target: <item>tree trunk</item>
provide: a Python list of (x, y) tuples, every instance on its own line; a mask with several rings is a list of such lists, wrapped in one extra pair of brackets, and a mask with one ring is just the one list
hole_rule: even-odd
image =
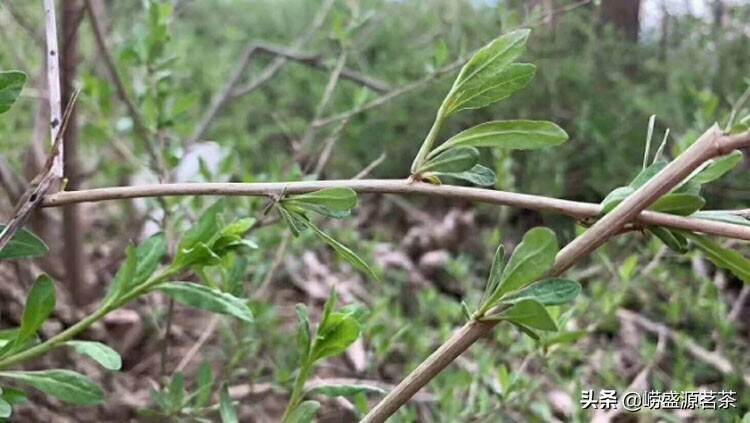
[[(64, 261), (66, 280), (74, 304), (81, 306), (86, 304), (89, 300), (89, 286), (86, 276), (86, 260), (83, 245), (83, 224), (79, 205), (71, 205), (63, 208), (63, 238), (64, 244), (62, 254)], [(81, 3), (77, 0), (67, 0), (62, 2), (62, 53), (61, 57), (62, 83), (62, 96), (66, 106), (70, 100), (75, 89), (74, 84), (77, 74), (78, 50), (78, 28), (82, 17), (83, 9)], [(77, 114), (74, 110), (69, 119), (64, 139), (65, 160), (64, 165), (64, 174), (67, 179), (66, 190), (72, 191), (80, 188), (80, 169), (78, 149), (79, 133)]]
[(601, 8), (603, 21), (612, 24), (624, 33), (628, 39), (634, 42), (638, 40), (640, 22), (639, 17), (641, 0), (607, 0), (602, 2)]

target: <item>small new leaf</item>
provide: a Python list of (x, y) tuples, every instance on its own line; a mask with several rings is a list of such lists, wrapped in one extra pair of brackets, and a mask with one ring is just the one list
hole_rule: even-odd
[(467, 171), (477, 164), (479, 160), (479, 151), (473, 147), (457, 147), (445, 151), (431, 158), (425, 164), (418, 172), (455, 173)]
[(422, 176), (429, 181), (432, 178), (438, 178), (438, 185), (439, 183), (439, 177), (450, 177), (466, 181), (478, 186), (491, 186), (495, 184), (496, 178), (494, 171), (480, 164), (476, 164), (469, 170), (462, 172), (449, 173), (439, 172), (431, 172)]
[(310, 210), (328, 217), (339, 218), (348, 216), (353, 208), (357, 206), (357, 196), (355, 191), (350, 188), (343, 187), (337, 188), (330, 188), (282, 199), (281, 202), (291, 205), (294, 205), (306, 210)]
[[(524, 29), (515, 31), (502, 35), (478, 51), (462, 68), (450, 92), (442, 104), (447, 116), (456, 111), (461, 109), (461, 104), (473, 101), (477, 104), (481, 102), (480, 98), (485, 98), (490, 103), (506, 97), (515, 90), (503, 86), (508, 85), (508, 81), (513, 75), (504, 74), (509, 65), (523, 53), (530, 31)], [(517, 81), (515, 85), (524, 85)], [(492, 98), (496, 100), (488, 100)]]

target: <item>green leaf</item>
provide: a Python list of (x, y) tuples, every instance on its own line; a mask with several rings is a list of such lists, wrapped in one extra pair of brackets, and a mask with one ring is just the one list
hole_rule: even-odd
[(75, 405), (95, 405), (104, 403), (104, 395), (101, 389), (92, 381), (87, 377), (79, 373), (73, 371), (62, 369), (51, 369), (53, 370), (33, 371), (6, 371), (0, 372), (0, 377), (7, 378), (32, 387), (46, 394), (54, 397), (64, 402)]
[(509, 321), (511, 324), (536, 341), (540, 340), (540, 336), (531, 328), (522, 324), (513, 321)]
[(180, 245), (179, 245), (176, 261), (180, 259), (180, 255), (185, 254), (185, 251), (190, 251), (196, 246), (200, 244), (206, 245), (210, 245), (211, 241), (221, 232), (221, 213), (224, 205), (223, 201), (219, 200), (211, 206), (206, 209), (196, 223), (186, 232)]
[(445, 117), (462, 110), (481, 108), (507, 98), (517, 91), (527, 86), (534, 77), (536, 70), (535, 65), (524, 63), (513, 63), (493, 73), (486, 72), (476, 76), (473, 80), (468, 82), (452, 95), (446, 104)]
[(672, 193), (663, 196), (653, 203), (653, 205), (648, 209), (655, 211), (666, 213), (686, 216), (691, 214), (700, 209), (705, 205), (705, 199), (699, 196), (690, 194)]
[(332, 384), (326, 385), (318, 386), (310, 390), (309, 394), (314, 395), (321, 395), (329, 397), (351, 397), (360, 394), (374, 393), (377, 394), (386, 394), (387, 392), (383, 389), (377, 386), (365, 385), (341, 384)]
[(197, 386), (195, 404), (196, 408), (201, 408), (207, 406), (210, 400), (214, 382), (214, 376), (210, 364), (207, 360), (204, 360), (199, 369), (197, 376)]
[(0, 418), (7, 418), (11, 416), (12, 412), (12, 407), (4, 398), (0, 398)]
[(750, 283), (750, 261), (735, 251), (727, 249), (716, 243), (704, 236), (687, 231), (678, 231), (687, 238), (706, 255), (706, 257), (718, 267), (728, 270), (745, 283)]
[(240, 247), (246, 247), (254, 249), (258, 246), (253, 242), (243, 238), (255, 224), (257, 219), (249, 217), (240, 219), (224, 227), (221, 231), (217, 239), (211, 245), (210, 249), (216, 256), (224, 256), (229, 252), (235, 250)]
[(729, 154), (715, 160), (707, 167), (692, 178), (691, 179), (700, 184), (708, 183), (718, 179), (728, 172), (735, 168), (742, 160), (743, 156), (742, 152), (738, 150), (735, 150)]
[(458, 173), (468, 170), (478, 163), (479, 159), (479, 151), (473, 147), (459, 147), (444, 151), (427, 161), (424, 165), (418, 172)]
[(652, 234), (658, 238), (668, 247), (674, 251), (682, 254), (688, 252), (688, 243), (685, 237), (679, 233), (662, 227), (649, 227), (648, 229)]
[(24, 392), (17, 389), (6, 387), (2, 387), (2, 398), (8, 403), (12, 406), (24, 404), (28, 402), (28, 397)]
[(7, 112), (16, 100), (22, 90), (27, 78), (26, 73), (19, 71), (2, 71), (0, 74), (0, 114)]
[(312, 341), (312, 334), (311, 323), (305, 307), (301, 304), (297, 304), (295, 308), (298, 318), (298, 329), (297, 340), (298, 346), (302, 359), (301, 361), (305, 361), (309, 355)]
[(460, 179), (471, 183), (478, 186), (490, 186), (495, 184), (496, 178), (494, 171), (480, 164), (477, 164), (467, 171), (454, 173), (433, 172), (423, 175), (427, 178), (432, 177), (450, 177)]
[(189, 282), (166, 282), (156, 286), (153, 290), (158, 290), (163, 292), (179, 303), (188, 306), (213, 312), (223, 314), (230, 315), (249, 323), (253, 322), (253, 318), (252, 313), (245, 300), (209, 287)]
[(379, 278), (366, 262), (347, 247), (336, 240), (321, 230), (311, 222), (308, 220), (304, 223), (310, 228), (342, 258), (351, 264), (356, 268), (368, 275), (374, 279), (379, 281)]
[(556, 324), (543, 305), (538, 301), (531, 299), (525, 299), (516, 303), (501, 314), (499, 317), (525, 327), (547, 331), (557, 331), (558, 329)]
[(450, 92), (444, 101), (442, 106), (446, 112), (446, 116), (458, 109), (458, 101), (462, 98), (473, 98), (480, 89), (490, 89), (502, 83), (503, 79), (498, 78), (505, 68), (521, 55), (525, 49), (525, 45), (530, 31), (524, 29), (511, 32), (500, 36), (478, 51), (462, 68)]
[(122, 361), (118, 352), (103, 343), (91, 341), (82, 341), (72, 340), (65, 343), (68, 346), (72, 347), (77, 353), (88, 356), (97, 362), (105, 368), (111, 370), (120, 370), (122, 366)]
[(619, 187), (609, 193), (602, 202), (602, 213), (604, 214), (608, 213), (616, 207), (621, 202), (635, 191), (634, 187), (628, 186)]
[(226, 385), (222, 387), (220, 395), (220, 406), (219, 410), (222, 423), (235, 423), (239, 422), (239, 420), (231, 398), (229, 395), (227, 386)]
[(292, 413), (285, 419), (284, 423), (308, 423), (312, 422), (321, 406), (319, 402), (310, 400), (303, 402), (296, 407)]
[(154, 272), (163, 258), (167, 253), (167, 244), (165, 235), (162, 233), (158, 233), (143, 241), (135, 250), (137, 264), (134, 277), (132, 282), (133, 286), (137, 286), (146, 281)]
[(357, 196), (355, 191), (350, 188), (343, 187), (337, 188), (330, 188), (282, 199), (282, 203), (295, 205), (304, 209), (313, 211), (328, 217), (338, 218), (348, 216), (353, 208), (357, 206)]
[(173, 264), (178, 268), (186, 268), (192, 266), (200, 267), (207, 266), (217, 265), (221, 263), (221, 257), (214, 252), (208, 245), (202, 242), (200, 242), (187, 249), (182, 249), (175, 259)]
[(575, 281), (565, 279), (551, 278), (533, 284), (502, 300), (506, 303), (516, 303), (523, 300), (532, 299), (545, 306), (561, 305), (572, 302), (580, 293), (581, 287), (579, 283)]
[(126, 250), (126, 257), (125, 261), (121, 266), (114, 278), (111, 289), (107, 296), (108, 301), (113, 301), (118, 298), (127, 293), (133, 288), (134, 288), (138, 262), (138, 256), (136, 248), (131, 245), (129, 245)]
[(12, 350), (18, 350), (18, 347), (22, 347), (26, 342), (33, 338), (54, 310), (55, 304), (55, 291), (54, 284), (49, 276), (45, 275), (41, 275), (36, 280), (28, 294), (20, 328), (17, 337), (14, 342)]
[(317, 333), (311, 354), (313, 362), (328, 357), (337, 355), (343, 352), (353, 343), (357, 340), (361, 332), (361, 326), (357, 319), (349, 313), (333, 312), (329, 312), (329, 314), (324, 316)]
[[(34, 258), (42, 256), (48, 252), (48, 247), (44, 242), (30, 231), (22, 228), (17, 232), (13, 236), (9, 242), (0, 252), (0, 260), (8, 260)], [(6, 225), (0, 224), (0, 233), (4, 230)]]
[(711, 220), (734, 224), (746, 226), (750, 226), (750, 221), (744, 217), (740, 215), (732, 213), (728, 211), (712, 210), (708, 210), (704, 211), (699, 211), (690, 216), (694, 218)]
[(521, 243), (517, 246), (504, 269), (497, 287), (484, 308), (485, 312), (488, 308), (494, 307), (497, 303), (507, 293), (521, 289), (543, 277), (552, 266), (556, 255), (559, 249), (555, 233), (547, 227), (537, 227), (526, 232)]
[(182, 408), (184, 404), (185, 395), (185, 391), (184, 376), (182, 372), (176, 372), (172, 377), (171, 382), (168, 388), (168, 400), (171, 406), (171, 409), (176, 411)]
[(501, 242), (497, 249), (491, 267), (487, 283), (483, 297), (483, 302), (491, 296), (496, 290), (500, 282), (501, 276), (506, 263), (505, 252), (504, 246)]
[(551, 121), (513, 120), (511, 121), (492, 121), (481, 124), (457, 134), (433, 150), (428, 157), (435, 157), (439, 152), (458, 147), (493, 147), (520, 150), (526, 150), (543, 148), (558, 145), (567, 141), (568, 137), (565, 131)]
[(304, 219), (300, 220), (290, 213), (283, 205), (280, 205), (276, 208), (279, 213), (282, 219), (287, 225), (295, 238), (299, 236), (305, 226)]

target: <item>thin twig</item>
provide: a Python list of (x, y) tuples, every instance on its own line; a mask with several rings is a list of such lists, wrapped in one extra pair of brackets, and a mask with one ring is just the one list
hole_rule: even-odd
[(370, 174), (371, 171), (384, 162), (388, 155), (384, 152), (377, 158), (369, 164), (353, 177), (353, 179), (358, 180), (363, 178)]
[[(320, 70), (332, 70), (333, 66), (327, 64), (321, 55), (305, 54), (280, 46), (264, 43), (260, 43), (255, 46), (259, 52), (282, 57)], [(344, 67), (341, 71), (341, 78), (351, 81), (368, 88), (373, 91), (382, 94), (391, 91), (390, 84), (368, 75), (363, 74), (350, 68)]]
[(27, 20), (14, 6), (12, 1), (6, 1), (3, 5), (15, 22), (19, 26), (24, 30), (39, 47), (43, 49), (45, 46), (45, 41), (43, 36), (39, 33), (38, 33), (36, 28), (32, 25)]
[(124, 104), (133, 123), (136, 135), (140, 138), (150, 159), (152, 170), (160, 176), (164, 173), (160, 170), (165, 167), (162, 164), (161, 156), (151, 141), (156, 135), (147, 125), (145, 119), (140, 112), (135, 103), (129, 94), (121, 76), (118, 71), (111, 53), (106, 43), (103, 27), (93, 5), (92, 0), (85, 0), (85, 4), (91, 24), (98, 50), (103, 59), (105, 67), (114, 86), (118, 97)]
[[(709, 159), (730, 152), (726, 148), (743, 144), (747, 146), (750, 142), (750, 133), (746, 133), (744, 143), (738, 143), (736, 139), (722, 135), (717, 125), (714, 125), (691, 146), (655, 176), (629, 196), (612, 211), (603, 217), (590, 228), (563, 248), (557, 255), (548, 276), (558, 276), (618, 232), (624, 225), (633, 220), (656, 200), (676, 187), (696, 168)], [(498, 320), (485, 320), (474, 318), (462, 327), (414, 370), (392, 391), (366, 415), (362, 422), (383, 422), (394, 413), (425, 385), (479, 339), (491, 333)]]
[[(137, 198), (194, 195), (247, 196), (267, 196), (275, 195), (284, 190), (289, 194), (301, 194), (326, 188), (341, 187), (349, 187), (361, 193), (396, 194), (421, 194), (436, 197), (491, 203), (539, 211), (547, 211), (565, 215), (578, 219), (593, 218), (601, 215), (601, 205), (526, 194), (469, 187), (445, 185), (435, 185), (405, 180), (379, 179), (359, 180), (298, 181), (292, 182), (254, 183), (180, 183), (118, 187), (111, 187), (58, 193), (45, 196), (42, 202), (42, 207), (54, 207), (75, 203)], [(750, 240), (750, 227), (709, 220), (686, 217), (650, 211), (643, 211), (632, 221), (643, 226), (656, 225), (745, 240)], [(750, 144), (750, 133), (746, 133), (746, 141)]]
[[(710, 365), (724, 375), (737, 375), (735, 368), (729, 360), (716, 352), (710, 351), (704, 348), (685, 336), (680, 334), (663, 324), (654, 322), (639, 314), (629, 310), (624, 309), (620, 309), (616, 312), (619, 318), (630, 321), (652, 333), (662, 334), (674, 342), (684, 347), (692, 355), (696, 358)], [(744, 383), (750, 387), (750, 374), (740, 374)]]
[[(61, 126), (61, 112), (62, 108), (59, 65), (59, 60), (58, 39), (54, 0), (44, 0), (45, 20), (45, 27), (47, 51), (47, 66), (48, 96), (50, 115), (50, 139), (52, 144), (54, 144)], [(64, 143), (60, 143), (60, 145), (55, 152), (56, 156), (53, 160), (52, 173), (59, 178), (63, 177)]]
[[(202, 138), (206, 133), (215, 119), (228, 102), (234, 98), (249, 94), (259, 88), (279, 72), (283, 66), (287, 63), (288, 59), (282, 56), (278, 56), (259, 75), (246, 85), (242, 87), (238, 87), (243, 75), (249, 66), (251, 57), (260, 50), (262, 44), (252, 43), (245, 51), (228, 82), (212, 100), (210, 106), (203, 116), (186, 145), (193, 144)], [(292, 49), (296, 50), (304, 46), (317, 32), (323, 24), (334, 4), (334, 0), (326, 0), (321, 6), (308, 29), (299, 36), (292, 45)]]

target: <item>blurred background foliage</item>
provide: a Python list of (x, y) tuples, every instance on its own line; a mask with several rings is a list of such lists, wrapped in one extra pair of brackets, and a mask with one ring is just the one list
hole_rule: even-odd
[[(215, 95), (224, 88), (249, 45), (260, 42), (319, 57), (329, 69), (345, 51), (346, 66), (397, 89), (465, 57), (501, 33), (526, 25), (534, 28), (523, 60), (537, 65), (537, 76), (528, 87), (501, 104), (451, 119), (445, 135), (491, 119), (530, 118), (556, 121), (572, 138), (561, 147), (533, 152), (489, 152), (481, 159), (498, 172), (496, 188), (596, 203), (640, 171), (648, 117), (656, 114), (656, 141), (669, 128), (667, 152), (672, 158), (715, 121), (725, 126), (731, 109), (750, 84), (750, 4), (740, 1), (605, 1), (337, 0), (318, 32), (308, 30), (322, 3), (308, 0), (137, 1), (95, 1), (117, 68), (149, 127), (159, 134), (157, 149), (171, 181), (293, 181), (309, 174), (329, 136), (339, 135), (329, 163), (318, 177), (324, 179), (350, 178), (385, 152), (388, 158), (372, 170), (371, 177), (404, 178), (455, 71), (349, 119), (338, 134), (336, 123), (317, 128), (310, 143), (303, 142), (318, 109), (330, 72), (291, 61), (259, 89), (229, 101), (198, 143), (187, 143)], [(560, 310), (562, 332), (547, 336), (539, 343), (505, 329), (479, 345), (430, 385), (425, 399), (400, 412), (402, 421), (490, 421), (499, 415), (514, 421), (587, 420), (593, 415), (577, 406), (581, 389), (626, 389), (643, 369), (648, 369), (646, 388), (661, 390), (732, 389), (739, 392), (737, 408), (719, 415), (727, 420), (750, 409), (750, 396), (740, 374), (748, 366), (748, 305), (732, 311), (744, 291), (740, 282), (714, 269), (699, 256), (675, 256), (656, 240), (637, 233), (611, 241), (571, 273), (584, 283), (584, 296), (571, 308)], [(340, 361), (318, 372), (328, 377), (352, 377), (397, 382), (462, 322), (460, 299), (475, 304), (498, 241), (512, 247), (528, 227), (546, 223), (567, 241), (580, 229), (568, 218), (483, 205), (474, 207), (421, 198), (362, 197), (356, 219), (325, 223), (326, 228), (384, 272), (384, 282), (365, 281), (309, 236), (292, 241), (277, 260), (279, 246), (289, 243), (281, 225), (264, 226), (253, 233), (260, 248), (231, 263), (253, 304), (257, 322), (252, 325), (225, 324), (201, 355), (226, 370), (227, 383), (267, 383), (289, 387), (297, 354), (285, 346), (296, 301), (311, 303), (318, 312), (330, 285), (345, 285), (342, 302), (363, 301), (369, 310), (362, 347), (365, 364)], [(157, 182), (165, 178), (158, 174), (106, 72), (87, 18), (80, 18), (78, 66), (81, 186), (90, 187)], [(34, 175), (34, 148), (43, 150), (44, 138), (35, 134), (35, 118), (45, 87), (41, 5), (17, 0), (0, 6), (0, 68), (25, 70), (31, 80), (17, 105), (0, 122), (0, 151), (9, 168), (20, 175)], [(203, 197), (147, 201), (133, 207), (121, 202), (87, 206), (85, 246), (93, 286), (101, 286), (116, 269), (127, 238), (141, 239), (148, 219), (156, 219), (173, 237), (211, 201)], [(694, 356), (684, 342), (673, 343), (634, 324), (617, 311), (624, 307), (665, 325), (730, 361), (736, 370), (725, 375)], [(743, 208), (750, 194), (746, 165), (707, 189), (709, 209)], [(319, 118), (344, 113), (380, 95), (354, 82), (341, 79)], [(247, 402), (244, 412), (260, 416), (279, 416), (278, 401), (271, 395)], [(254, 55), (240, 86), (254, 80), (276, 59), (272, 54)], [(643, 412), (644, 421), (677, 421), (685, 417), (713, 420), (717, 414), (682, 415), (671, 411)], [(237, 215), (259, 216), (263, 201), (237, 198), (227, 202)], [(146, 325), (153, 334), (164, 325), (165, 305), (156, 303)], [(131, 368), (151, 346), (147, 345), (124, 355)], [(272, 294), (254, 297), (259, 287), (270, 283)], [(327, 405), (329, 416), (345, 413), (334, 403)], [(301, 35), (310, 37), (305, 46), (293, 47)], [(201, 332), (199, 319), (185, 330)], [(146, 389), (133, 380), (130, 390)]]

